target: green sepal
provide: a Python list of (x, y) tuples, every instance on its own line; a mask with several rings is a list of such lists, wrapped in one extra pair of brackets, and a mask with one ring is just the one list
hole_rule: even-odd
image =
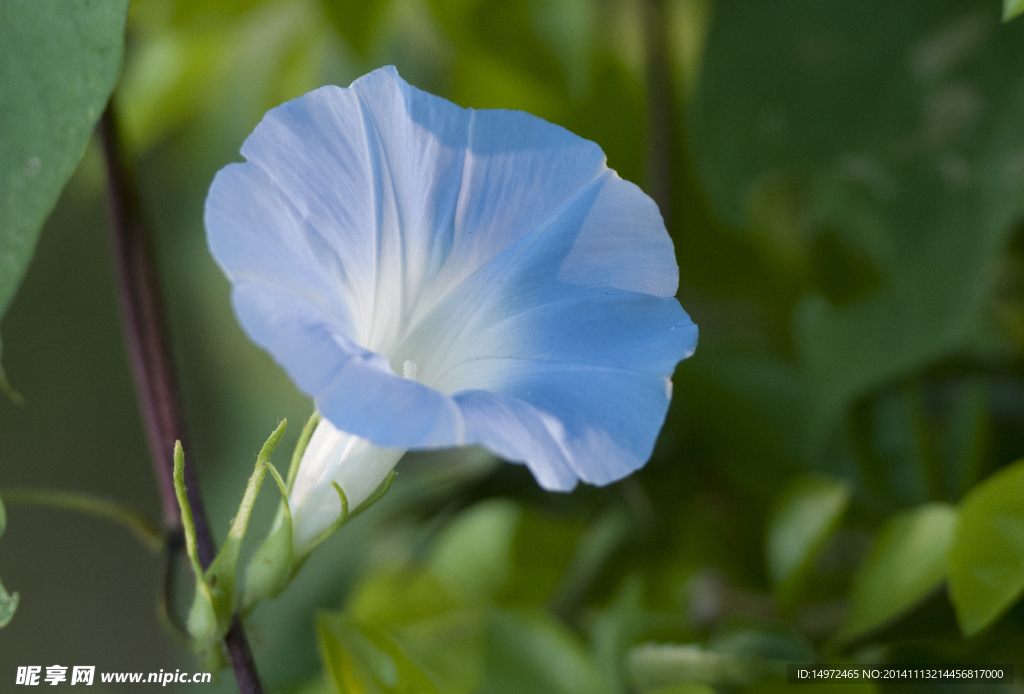
[(286, 483), (273, 465), (269, 465), (269, 469), (276, 482), (282, 496), (278, 511), (267, 537), (254, 555), (247, 570), (245, 592), (242, 602), (242, 613), (246, 614), (260, 602), (277, 596), (284, 590), (304, 563), (304, 559), (296, 560), (294, 551), (293, 524), (288, 498), (297, 476), (303, 455), (316, 428), (322, 418), (319, 412), (314, 411), (305, 424), (293, 451)]
[[(1, 581), (0, 583), (0, 628), (5, 627), (12, 620), (20, 599), (20, 595), (16, 592), (12, 594), (7, 592)], [(0, 499), (0, 539), (3, 535), (6, 527), (6, 511), (1, 497)]]
[(224, 544), (216, 557), (206, 571), (199, 574), (206, 591), (200, 591), (197, 584), (196, 597), (189, 615), (188, 629), (201, 647), (212, 642), (221, 640), (227, 632), (236, 609), (236, 583), (237, 565), (241, 549), (253, 508), (269, 464), (269, 458), (281, 440), (286, 428), (286, 420), (281, 422), (265, 443), (258, 456), (254, 471), (250, 477), (243, 497)]
[(234, 519), (224, 544), (214, 560), (207, 569), (204, 576), (205, 581), (210, 589), (218, 628), (217, 638), (223, 637), (229, 627), (235, 604), (237, 564), (242, 543), (251, 513), (252, 508), (266, 472), (265, 466), (258, 463), (249, 479), (242, 501)]
[(242, 613), (246, 614), (260, 602), (278, 596), (287, 586), (305, 561), (294, 557), (293, 523), (288, 498), (297, 476), (303, 455), (315, 430), (321, 419), (319, 412), (314, 411), (304, 426), (293, 452), (285, 483), (274, 466), (268, 466), (279, 488), (282, 498), (277, 514), (266, 539), (254, 555), (247, 570), (245, 592), (242, 602)]
[(216, 639), (217, 625), (212, 596), (209, 587), (204, 579), (204, 574), (198, 557), (195, 526), (184, 480), (184, 456), (181, 441), (176, 441), (174, 452), (174, 470), (173, 475), (175, 491), (179, 505), (187, 552), (195, 578), (195, 596), (187, 620), (188, 631), (198, 643), (207, 643)]
[(381, 483), (355, 510), (351, 512), (346, 520), (350, 520), (362, 513), (382, 498), (389, 490), (397, 474), (396, 470), (391, 470), (386, 477)]
[(189, 611), (186, 623), (187, 629), (193, 640), (195, 646), (199, 651), (207, 648), (218, 639), (219, 627), (212, 595), (208, 585), (202, 579), (197, 579), (194, 599)]
[(205, 672), (213, 673), (214, 682), (218, 679), (220, 671), (231, 666), (231, 663), (224, 646), (223, 642), (215, 642), (201, 652), (200, 659), (202, 663), (202, 667)]
[(261, 601), (275, 597), (285, 589), (303, 563), (295, 561), (293, 547), (293, 528), (291, 512), (288, 504), (287, 487), (274, 466), (268, 464), (268, 468), (275, 480), (282, 495), (282, 502), (270, 532), (263, 543), (254, 555), (247, 570), (245, 592), (242, 603), (242, 611), (244, 615)]
[(275, 597), (283, 591), (302, 567), (312, 551), (329, 537), (343, 524), (363, 511), (382, 497), (390, 487), (395, 475), (393, 470), (376, 490), (354, 512), (350, 512), (347, 497), (342, 489), (336, 482), (331, 482), (340, 499), (342, 510), (334, 522), (296, 552), (293, 543), (293, 525), (286, 498), (270, 533), (251, 561), (247, 576), (245, 597), (243, 601), (243, 613), (248, 613), (258, 602)]
[(349, 506), (347, 498), (343, 490), (337, 482), (332, 481), (331, 484), (339, 496), (341, 504), (341, 511), (338, 517), (333, 523), (318, 534), (302, 548), (301, 553), (303, 557), (309, 554), (314, 549), (321, 544), (349, 519)]
[(384, 496), (390, 488), (397, 473), (393, 469), (382, 482), (354, 511), (350, 511), (347, 497), (341, 487), (335, 481), (331, 483), (340, 498), (342, 509), (336, 521), (322, 531), (300, 549), (298, 553), (299, 561), (304, 561), (308, 555), (334, 533), (341, 525), (362, 513)]
[(301, 433), (294, 449), (288, 472), (287, 482), (285, 486), (286, 490), (286, 497), (291, 491), (298, 473), (302, 457), (317, 426), (323, 417), (315, 410), (306, 423)]

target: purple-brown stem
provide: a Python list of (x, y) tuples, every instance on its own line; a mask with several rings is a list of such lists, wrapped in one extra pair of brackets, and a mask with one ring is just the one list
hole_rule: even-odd
[[(189, 452), (180, 397), (149, 230), (145, 220), (136, 186), (122, 148), (112, 107), (108, 105), (98, 126), (107, 172), (107, 202), (122, 321), (132, 370), (161, 498), (163, 519), (168, 533), (181, 532), (181, 520), (173, 482), (173, 453), (175, 440), (182, 441), (184, 450)], [(225, 639), (241, 694), (263, 694), (251, 651), (240, 623), (236, 617)], [(194, 465), (187, 464), (184, 470), (187, 493), (196, 526), (197, 551), (202, 567), (207, 568), (216, 556), (216, 547), (205, 515)]]

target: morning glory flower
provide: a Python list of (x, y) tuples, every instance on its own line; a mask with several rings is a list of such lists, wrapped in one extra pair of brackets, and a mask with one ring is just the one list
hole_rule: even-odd
[(209, 247), (231, 282), (233, 307), (246, 333), (281, 364), (302, 391), (314, 398), (323, 419), (304, 456), (289, 498), (300, 546), (337, 519), (341, 503), (330, 482), (339, 483), (354, 508), (385, 478), (405, 450), (480, 444), (507, 461), (525, 463), (545, 490), (570, 490), (579, 480), (600, 486), (624, 477), (647, 462), (669, 406), (673, 369), (696, 348), (697, 329), (674, 297), (679, 275), (671, 242), (654, 201), (609, 168), (599, 146), (532, 115), (518, 111), (465, 109), (406, 84), (391, 66), (358, 78), (348, 89), (328, 85), (269, 111), (241, 148), (246, 162), (228, 165), (216, 175), (205, 206)]

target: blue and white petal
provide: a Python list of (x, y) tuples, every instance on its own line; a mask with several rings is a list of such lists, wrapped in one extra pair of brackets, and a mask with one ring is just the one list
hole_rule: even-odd
[(233, 301), (240, 321), (253, 340), (272, 353), (336, 428), (390, 448), (419, 448), (481, 443), (507, 459), (526, 463), (544, 488), (569, 490), (579, 479), (600, 485), (629, 474), (648, 459), (671, 397), (671, 372), (696, 347), (697, 329), (673, 297), (679, 278), (671, 241), (652, 200), (608, 168), (599, 146), (526, 113), (496, 110), (470, 111), (409, 86), (389, 67), (362, 77), (347, 89), (325, 87), (271, 110), (242, 147), (247, 162), (228, 166), (217, 175), (207, 200), (206, 221), (211, 249), (233, 283)]

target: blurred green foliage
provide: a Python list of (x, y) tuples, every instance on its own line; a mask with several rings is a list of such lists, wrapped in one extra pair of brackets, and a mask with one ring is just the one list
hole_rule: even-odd
[[(20, 596), (17, 592), (12, 594), (7, 591), (0, 581), (0, 628), (4, 627), (12, 620), (17, 608)], [(0, 499), (0, 537), (1, 539), (6, 528), (6, 510), (1, 497)]]
[(850, 592), (850, 603), (841, 637), (848, 640), (871, 631), (900, 616), (937, 589), (945, 578), (947, 570), (946, 559), (958, 517), (956, 509), (948, 504), (936, 502), (895, 514), (878, 531), (873, 547), (854, 577)]
[[(527, 109), (601, 144), (613, 168), (654, 194), (668, 222), (681, 270), (680, 300), (701, 328), (700, 348), (676, 371), (674, 404), (651, 463), (628, 481), (558, 496), (541, 492), (524, 468), (498, 463), (479, 450), (408, 455), (385, 500), (324, 544), (281, 598), (256, 610), (247, 623), (261, 671), (272, 691), (593, 694), (778, 692), (785, 662), (1024, 663), (1024, 480), (1018, 459), (1024, 452), (1024, 21), (1002, 23), (1020, 4), (995, 0), (309, 0), (133, 0), (129, 11), (124, 66), (114, 96), (153, 225), (204, 494), (217, 535), (223, 540), (260, 441), (282, 416), (302, 422), (311, 406), (237, 327), (228, 302), (228, 287), (206, 251), (201, 208), (207, 186), (268, 108), (324, 83), (344, 84), (380, 65), (394, 63), (407, 81), (466, 106)], [(26, 397), (22, 408), (0, 398), (0, 486), (39, 485), (84, 489), (156, 509), (117, 327), (100, 211), (100, 163), (94, 150), (87, 153), (44, 230), (36, 258), (3, 324), (8, 371)], [(188, 667), (187, 656), (159, 631), (151, 606), (157, 571), (113, 529), (97, 524), (74, 527), (12, 507), (0, 567), (22, 594), (18, 616), (0, 635), (0, 678), (20, 665), (65, 658), (118, 670)], [(1018, 684), (843, 684), (842, 691), (1021, 691)], [(255, 508), (252, 536), (262, 537), (278, 500), (264, 493)], [(836, 686), (801, 685), (810, 694)]]
[(964, 500), (949, 556), (950, 566), (950, 592), (963, 631), (971, 636), (987, 626), (1019, 598), (1024, 588), (1024, 494), (1024, 463), (1018, 462), (993, 475), (971, 491)]
[(841, 481), (824, 477), (808, 475), (797, 478), (790, 486), (779, 493), (773, 512), (768, 520), (766, 550), (768, 568), (780, 603), (787, 608), (803, 588), (812, 568), (812, 561), (829, 537), (833, 534), (849, 504), (850, 498), (849, 485)]

